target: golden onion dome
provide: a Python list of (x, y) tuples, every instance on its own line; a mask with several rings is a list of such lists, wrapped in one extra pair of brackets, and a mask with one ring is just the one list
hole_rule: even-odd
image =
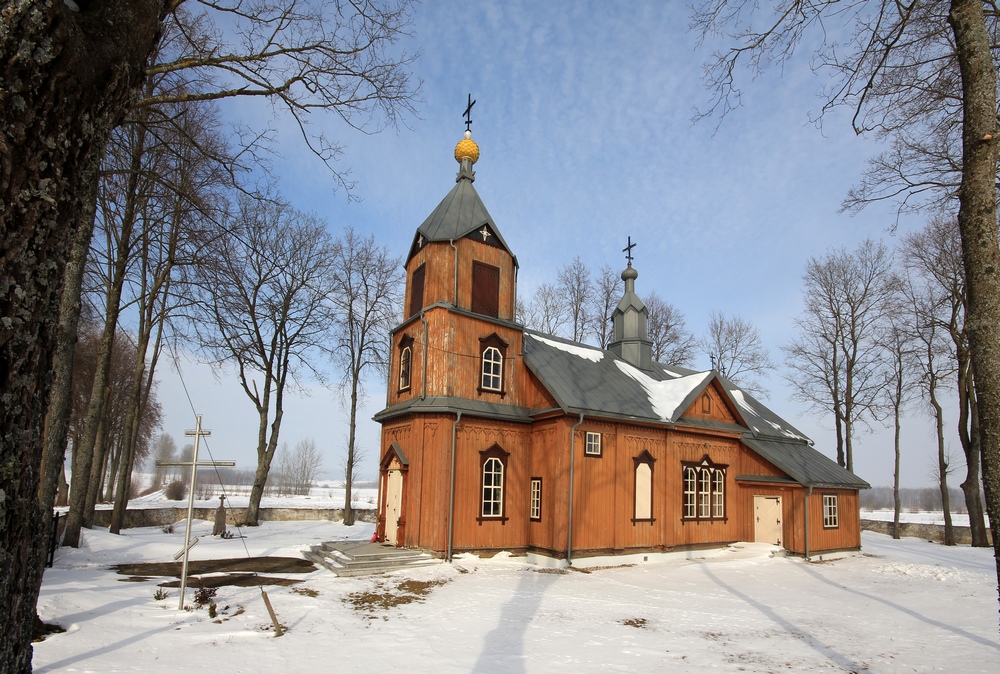
[(478, 161), (480, 154), (479, 147), (477, 143), (471, 139), (471, 131), (466, 130), (464, 139), (461, 139), (456, 146), (454, 155), (456, 160), (461, 163), (463, 159), (470, 159), (473, 164)]

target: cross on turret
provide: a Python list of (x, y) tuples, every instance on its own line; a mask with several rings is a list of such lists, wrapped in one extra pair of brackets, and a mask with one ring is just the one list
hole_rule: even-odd
[(465, 118), (466, 130), (469, 131), (472, 123), (471, 114), (472, 109), (476, 102), (475, 100), (471, 99), (471, 92), (468, 96), (468, 102), (467, 107), (463, 115)]
[(633, 259), (632, 250), (637, 244), (631, 241), (631, 237), (629, 235), (628, 240), (628, 245), (622, 249), (622, 252), (626, 252), (626, 258), (630, 267)]

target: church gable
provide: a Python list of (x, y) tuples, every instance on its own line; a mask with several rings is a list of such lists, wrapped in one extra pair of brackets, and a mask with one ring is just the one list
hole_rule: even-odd
[(746, 425), (731, 406), (728, 398), (721, 389), (718, 381), (713, 381), (700, 392), (692, 404), (681, 414), (681, 418), (689, 418), (733, 424)]

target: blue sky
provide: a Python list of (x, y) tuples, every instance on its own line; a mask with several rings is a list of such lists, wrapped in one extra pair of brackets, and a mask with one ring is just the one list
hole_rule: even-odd
[[(332, 115), (313, 118), (312, 125), (346, 146), (340, 165), (351, 170), (360, 202), (349, 202), (287, 122), (276, 117), (282, 158), (275, 162), (283, 195), (297, 208), (324, 216), (335, 235), (348, 226), (373, 234), (396, 254), (404, 256), (415, 230), (452, 187), (457, 166), (451, 154), (465, 127), (461, 118), (469, 92), (475, 100), (472, 132), (481, 149), (475, 186), (520, 263), (518, 294), (527, 299), (540, 283), (555, 281), (557, 269), (578, 255), (594, 270), (606, 263), (621, 269), (626, 236), (633, 237), (639, 296), (653, 290), (681, 310), (693, 334), (704, 334), (712, 311), (743, 315), (759, 328), (775, 362), (783, 360), (779, 345), (791, 339), (801, 306), (800, 278), (807, 259), (839, 246), (853, 248), (866, 237), (881, 238), (894, 247), (892, 205), (873, 206), (856, 216), (838, 213), (840, 202), (879, 146), (875, 140), (854, 136), (848, 111), (833, 111), (819, 130), (809, 119), (819, 111), (824, 78), (811, 72), (805, 50), (793, 63), (756, 79), (743, 75), (744, 106), (724, 120), (691, 121), (697, 109), (710, 101), (699, 76), (710, 51), (688, 32), (688, 9), (675, 2), (465, 2), (436, 0), (415, 6), (413, 39), (403, 45), (423, 52), (413, 71), (423, 82), (417, 114), (398, 129), (367, 136), (348, 129)], [(216, 458), (254, 464), (254, 410), (232, 376), (214, 379), (206, 369), (189, 363), (182, 368), (196, 406), (214, 432), (209, 444)], [(281, 436), (291, 445), (308, 436), (325, 452), (327, 471), (339, 474), (346, 434), (336, 393), (310, 386), (314, 395), (289, 399)], [(926, 413), (915, 405), (906, 421), (903, 485), (929, 486), (933, 452)], [(776, 372), (769, 382), (769, 405), (811, 437), (822, 452), (834, 456), (834, 437), (828, 425), (789, 400), (787, 387)], [(892, 433), (860, 434), (855, 445), (856, 472), (874, 485), (892, 484)], [(194, 425), (175, 372), (162, 368), (160, 395), (166, 411), (165, 428), (181, 445), (183, 429)], [(369, 419), (384, 401), (384, 385), (372, 382), (358, 439), (368, 455), (361, 472), (369, 478), (376, 474), (379, 426)], [(270, 113), (241, 103), (237, 114), (263, 119)], [(922, 225), (922, 219), (902, 220), (899, 233)], [(951, 445), (962, 454), (952, 431)]]

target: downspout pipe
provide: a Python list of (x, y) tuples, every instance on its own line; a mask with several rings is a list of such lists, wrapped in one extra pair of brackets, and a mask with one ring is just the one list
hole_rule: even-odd
[(809, 501), (811, 500), (811, 496), (813, 492), (813, 486), (809, 486), (805, 501), (804, 511), (805, 517), (805, 524), (804, 528), (805, 536), (805, 547), (804, 556), (806, 561), (810, 561), (809, 544)]
[(571, 431), (571, 439), (570, 460), (569, 483), (568, 518), (567, 541), (567, 550), (566, 557), (568, 566), (572, 566), (572, 538), (574, 503), (574, 479), (575, 457), (575, 433), (584, 421), (584, 413), (580, 412), (579, 421), (574, 425)]
[(454, 243), (454, 239), (450, 239), (449, 243), (454, 252), (454, 270), (453, 293), (453, 306), (457, 307), (458, 305), (457, 299), (458, 287), (458, 250)]
[(448, 523), (448, 534), (446, 560), (450, 563), (452, 561), (453, 545), (453, 529), (454, 507), (455, 483), (456, 448), (457, 432), (457, 427), (460, 422), (462, 415), (462, 411), (458, 411), (452, 430), (451, 457), (451, 466)]
[(422, 379), (421, 400), (426, 399), (427, 371), (427, 361), (429, 348), (428, 341), (428, 322), (425, 316), (425, 312), (423, 309), (420, 314), (420, 319), (423, 325), (423, 352), (422, 359), (423, 363), (422, 368)]

